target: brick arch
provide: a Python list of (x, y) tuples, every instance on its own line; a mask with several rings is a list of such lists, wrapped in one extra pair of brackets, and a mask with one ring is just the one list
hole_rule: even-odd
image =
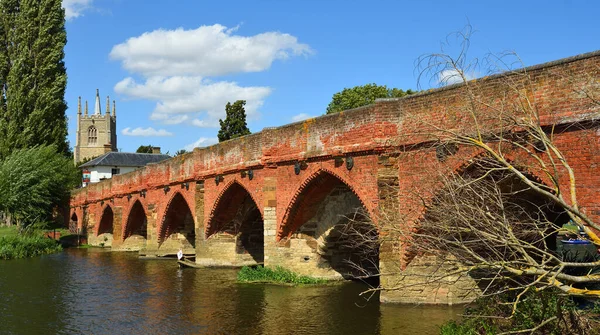
[[(137, 199), (132, 199), (131, 204), (128, 208), (126, 214), (123, 218), (122, 239), (124, 242), (130, 234), (128, 235), (130, 228), (132, 228), (134, 218), (131, 216), (138, 214), (139, 208), (135, 206), (141, 207), (141, 210), (146, 220), (146, 226), (147, 224), (147, 208), (146, 204), (141, 200), (143, 199), (138, 197)], [(147, 238), (147, 234), (145, 237)], [(146, 228), (147, 230), (147, 225)]]
[[(313, 215), (317, 205), (322, 201), (333, 188), (339, 184), (345, 185), (359, 200), (361, 204), (367, 211), (370, 217), (374, 216), (373, 209), (370, 208), (364, 200), (365, 198), (357, 188), (345, 178), (334, 172), (328, 169), (320, 168), (304, 180), (294, 194), (286, 208), (285, 212), (278, 228), (277, 237), (277, 241), (288, 237), (295, 231), (296, 231), (305, 220)], [(299, 210), (307, 206), (309, 210), (300, 213)]]
[[(82, 230), (83, 220), (83, 216), (82, 209), (78, 210), (75, 208), (73, 208), (69, 216), (69, 222), (68, 226), (69, 230), (73, 233), (76, 233), (76, 230), (80, 231)], [(76, 222), (74, 226), (70, 226), (72, 222)]]
[[(482, 150), (478, 151), (453, 163), (448, 165), (448, 170), (445, 171), (446, 176), (461, 175), (468, 173), (470, 169), (474, 168), (478, 160), (488, 157), (488, 153)], [(437, 180), (431, 185), (432, 191), (424, 198), (420, 199), (419, 209), (415, 217), (412, 222), (413, 228), (411, 229), (416, 229), (420, 221), (425, 219), (429, 206), (434, 205), (433, 201), (443, 192), (445, 191), (441, 180)], [(527, 163), (527, 157), (514, 156), (514, 153), (506, 152), (504, 154), (506, 161), (514, 167), (529, 179), (535, 182), (539, 183), (548, 187), (548, 182), (541, 177), (531, 169), (526, 168)], [(561, 206), (549, 200), (541, 198), (541, 202), (547, 204), (550, 211), (546, 211), (545, 214), (553, 213), (554, 222), (561, 222), (565, 220), (564, 212), (558, 208), (552, 206)], [(405, 266), (409, 264), (417, 254), (410, 250), (410, 243), (405, 243), (402, 247), (405, 252), (403, 258), (403, 262)], [(524, 158), (524, 164), (518, 164), (518, 158)]]
[(244, 201), (247, 195), (252, 200), (259, 211), (262, 219), (264, 219), (263, 209), (258, 205), (259, 203), (254, 195), (241, 183), (234, 179), (227, 184), (218, 195), (211, 210), (205, 229), (205, 237), (207, 238), (218, 231), (220, 227), (224, 222), (228, 222), (232, 220), (236, 213), (237, 212), (220, 208), (222, 205), (229, 206), (233, 205), (238, 206)]
[(113, 233), (114, 225), (114, 212), (111, 206), (107, 204), (107, 205), (102, 208), (99, 215), (100, 219), (98, 223), (95, 228), (95, 235), (98, 236), (105, 233)]
[[(174, 200), (177, 200), (176, 204), (181, 202), (182, 200), (191, 215), (193, 221), (195, 221), (192, 209), (193, 208), (184, 194), (178, 191), (175, 191), (169, 200), (164, 208), (161, 219), (159, 226), (158, 224), (157, 238), (159, 247), (163, 243), (165, 238), (167, 238), (172, 231), (169, 230), (173, 227), (170, 227), (166, 224), (167, 218), (171, 212)], [(191, 244), (194, 245), (196, 241), (192, 241)]]

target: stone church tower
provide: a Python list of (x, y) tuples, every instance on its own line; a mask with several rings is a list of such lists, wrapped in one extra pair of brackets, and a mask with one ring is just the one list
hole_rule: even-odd
[(107, 96), (106, 105), (106, 113), (102, 114), (101, 109), (99, 92), (97, 89), (94, 108), (94, 114), (88, 115), (88, 104), (86, 100), (85, 105), (85, 111), (82, 117), (81, 102), (81, 96), (78, 100), (77, 124), (76, 143), (74, 149), (74, 156), (75, 164), (87, 158), (91, 158), (96, 157), (111, 151), (117, 151), (116, 114), (116, 107), (114, 99), (113, 102), (112, 115), (110, 112), (110, 100)]

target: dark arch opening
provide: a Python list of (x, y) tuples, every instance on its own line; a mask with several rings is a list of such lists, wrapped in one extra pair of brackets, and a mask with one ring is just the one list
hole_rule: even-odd
[[(492, 159), (481, 157), (461, 171), (444, 179), (442, 185), (427, 207), (423, 217), (416, 228), (419, 233), (414, 238), (409, 249), (409, 260), (420, 254), (453, 255), (452, 259), (467, 264), (481, 264), (481, 259), (491, 262), (519, 262), (524, 265), (531, 259), (538, 261), (556, 250), (556, 238), (558, 229), (571, 219), (565, 209), (533, 189), (521, 178)], [(484, 269), (468, 273), (476, 281), (482, 290), (491, 288), (490, 278), (498, 278), (493, 274)], [(520, 169), (527, 179), (545, 187), (540, 179)], [(527, 278), (512, 278), (513, 282), (519, 280), (530, 280)], [(460, 241), (460, 247), (455, 243)], [(496, 281), (497, 286), (501, 281)]]
[(69, 227), (69, 231), (72, 233), (78, 233), (79, 228), (78, 223), (78, 218), (76, 212), (73, 212), (70, 218)]
[(256, 263), (264, 263), (264, 222), (259, 208), (246, 189), (237, 183), (233, 183), (223, 194), (215, 208), (213, 217), (208, 227), (207, 233), (207, 237), (221, 233), (236, 237), (236, 254), (249, 254)]
[[(562, 225), (569, 222), (570, 218), (566, 210), (534, 190), (530, 187), (514, 173), (504, 169), (493, 160), (483, 157), (476, 160), (460, 173), (461, 179), (468, 182), (477, 181), (479, 192), (489, 191), (502, 201), (502, 205), (508, 219), (520, 223), (520, 227), (532, 226), (536, 221), (547, 226), (545, 232), (548, 236), (543, 241), (548, 249), (555, 250), (556, 246), (556, 232)], [(546, 187), (539, 178), (523, 170), (521, 172), (528, 179)], [(530, 241), (539, 240), (539, 236), (535, 236), (535, 232), (528, 232), (532, 235), (528, 238)], [(522, 228), (524, 234), (528, 233), (525, 228)], [(545, 189), (552, 192), (550, 188)]]
[(379, 271), (379, 256), (378, 231), (370, 219), (367, 210), (356, 194), (342, 181), (333, 175), (325, 172), (321, 172), (306, 184), (297, 197), (289, 212), (287, 221), (281, 229), (279, 236), (283, 239), (305, 239), (307, 245), (311, 247), (313, 254), (306, 254), (300, 261), (311, 262), (313, 257), (318, 268), (333, 270), (346, 279), (369, 280), (369, 284), (377, 284)]
[(99, 226), (97, 235), (102, 235), (100, 234), (108, 233), (112, 234), (113, 232), (113, 223), (114, 217), (112, 208), (108, 205), (104, 210), (102, 216)]
[(146, 214), (142, 205), (140, 201), (136, 199), (136, 201), (132, 207), (129, 216), (127, 220), (126, 227), (123, 236), (123, 240), (124, 240), (133, 235), (137, 235), (141, 236), (147, 240), (147, 219)]
[(159, 246), (168, 238), (177, 233), (184, 235), (186, 241), (193, 247), (195, 247), (195, 227), (192, 213), (188, 205), (183, 196), (178, 192), (173, 198), (167, 208), (165, 213), (161, 231), (159, 235)]

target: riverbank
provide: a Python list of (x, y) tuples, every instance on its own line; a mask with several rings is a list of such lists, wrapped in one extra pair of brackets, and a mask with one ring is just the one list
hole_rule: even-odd
[(16, 227), (2, 227), (0, 230), (0, 260), (4, 260), (33, 257), (45, 254), (60, 252), (62, 248), (60, 244), (54, 240), (41, 236), (41, 234), (22, 235), (18, 233)]

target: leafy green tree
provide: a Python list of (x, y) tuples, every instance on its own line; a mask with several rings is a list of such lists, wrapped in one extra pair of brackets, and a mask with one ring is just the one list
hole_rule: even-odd
[(69, 149), (67, 139), (67, 120), (65, 114), (67, 106), (64, 100), (67, 76), (64, 61), (64, 47), (66, 43), (65, 18), (60, 0), (1, 0), (0, 5), (0, 88), (1, 92), (0, 105), (0, 158), (8, 156), (13, 150), (41, 145), (53, 145), (59, 153), (68, 154)]
[(389, 89), (386, 85), (380, 86), (374, 83), (361, 86), (356, 86), (352, 88), (346, 88), (340, 92), (334, 94), (331, 101), (327, 107), (326, 114), (330, 114), (367, 105), (374, 103), (376, 98), (396, 98), (415, 93), (411, 89), (405, 91), (401, 89), (393, 88)]
[(52, 208), (69, 197), (69, 191), (79, 183), (81, 177), (80, 173), (75, 167), (70, 159), (57, 151), (56, 146), (39, 146), (28, 149), (18, 149), (13, 152), (0, 163), (0, 209), (8, 218), (9, 224), (15, 222), (20, 225), (25, 225), (50, 219)]
[(218, 135), (219, 142), (225, 141), (231, 139), (242, 136), (251, 134), (251, 133), (247, 126), (244, 106), (247, 102), (244, 100), (237, 100), (232, 104), (228, 102), (226, 105), (226, 116), (225, 120), (219, 120), (220, 128)]
[(136, 151), (136, 153), (152, 153), (153, 151), (153, 146), (151, 145), (140, 145)]
[(176, 151), (175, 156), (183, 155), (184, 154), (188, 152), (184, 149), (179, 149), (181, 150)]

